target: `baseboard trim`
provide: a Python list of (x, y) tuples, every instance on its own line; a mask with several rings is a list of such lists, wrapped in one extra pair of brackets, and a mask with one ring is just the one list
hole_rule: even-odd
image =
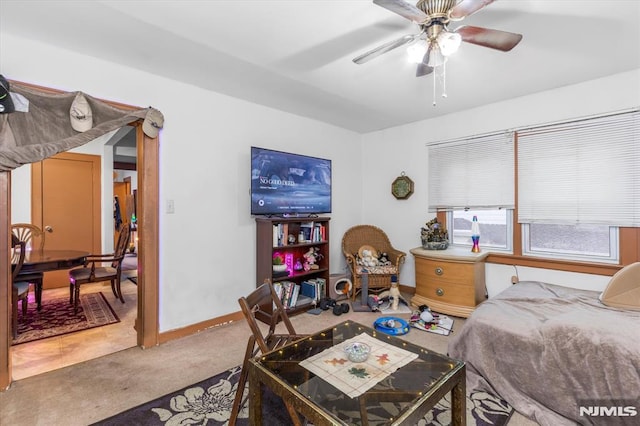
[(159, 344), (163, 344), (172, 340), (192, 335), (210, 328), (226, 325), (235, 321), (244, 321), (244, 317), (241, 311), (238, 311), (233, 313), (191, 325), (181, 328), (159, 333), (158, 340)]
[[(191, 325), (181, 328), (159, 333), (158, 339), (158, 343), (161, 344), (180, 338), (192, 335), (210, 328), (226, 325), (235, 321), (245, 321), (244, 317), (241, 311), (238, 311), (233, 313)], [(415, 292), (415, 287), (400, 285), (401, 292), (406, 294), (413, 295)]]
[(415, 287), (412, 287), (401, 284), (399, 284), (399, 288), (401, 292), (412, 296), (415, 294)]

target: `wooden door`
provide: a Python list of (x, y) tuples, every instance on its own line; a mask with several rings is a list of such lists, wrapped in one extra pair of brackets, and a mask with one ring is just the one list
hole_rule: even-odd
[[(46, 232), (45, 248), (58, 249), (83, 250), (93, 253), (101, 253), (101, 156), (70, 153), (62, 153), (32, 165), (32, 221)], [(69, 283), (67, 271), (53, 271), (45, 274), (44, 288), (66, 287)]]

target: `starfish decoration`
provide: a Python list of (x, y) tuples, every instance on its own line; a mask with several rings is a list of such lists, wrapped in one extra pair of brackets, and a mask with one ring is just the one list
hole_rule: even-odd
[(334, 357), (333, 359), (329, 360), (325, 360), (324, 362), (328, 364), (332, 364), (335, 367), (337, 364), (342, 365), (346, 363), (348, 361), (345, 359), (338, 359)]
[(389, 359), (389, 355), (387, 354), (383, 354), (381, 355), (377, 355), (379, 365), (384, 365), (390, 361)]

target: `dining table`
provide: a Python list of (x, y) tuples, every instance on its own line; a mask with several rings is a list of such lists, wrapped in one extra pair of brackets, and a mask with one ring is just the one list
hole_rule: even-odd
[[(51, 271), (68, 269), (84, 265), (85, 258), (91, 254), (87, 251), (77, 250), (35, 249), (26, 251), (23, 265), (15, 281), (20, 281), (22, 276), (25, 280), (30, 275)], [(42, 279), (35, 283), (35, 294), (38, 311), (41, 309), (42, 289)]]

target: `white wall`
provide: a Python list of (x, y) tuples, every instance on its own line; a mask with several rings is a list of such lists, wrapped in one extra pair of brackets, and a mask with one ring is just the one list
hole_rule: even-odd
[[(362, 168), (363, 174), (363, 221), (380, 226), (390, 234), (394, 246), (409, 253), (409, 249), (420, 246), (420, 227), (436, 215), (427, 211), (428, 176), (426, 143), (562, 120), (593, 115), (640, 106), (640, 70), (633, 71), (533, 95), (489, 105), (459, 113), (388, 129), (363, 136)], [(517, 268), (523, 272), (519, 278), (545, 281), (558, 284), (596, 290), (603, 289), (609, 278), (581, 274), (561, 273), (543, 269)], [(486, 279), (490, 297), (508, 286), (515, 269), (498, 265), (487, 265)], [(390, 182), (403, 171), (415, 181), (415, 194), (408, 200), (396, 200), (390, 193)], [(410, 254), (399, 278), (402, 284), (415, 286), (415, 271), (413, 259)], [(446, 102), (455, 102), (454, 98)]]
[[(2, 33), (0, 43), (2, 74), (7, 78), (68, 91), (81, 90), (96, 97), (132, 105), (153, 106), (164, 112), (165, 124), (160, 136), (160, 332), (175, 329), (238, 311), (237, 299), (255, 289), (255, 223), (250, 214), (250, 146), (254, 145), (331, 159), (333, 163), (333, 211), (330, 230), (332, 242), (330, 261), (332, 272), (340, 272), (345, 264), (339, 247), (342, 234), (350, 226), (361, 222), (361, 197), (358, 188), (362, 173), (360, 164), (352, 159), (360, 157), (360, 136), (352, 132), (215, 93), (140, 71)], [(176, 214), (164, 214), (164, 206), (168, 199), (174, 200)], [(24, 205), (21, 199), (15, 203)]]
[[(0, 44), (3, 73), (8, 78), (69, 91), (81, 90), (97, 97), (134, 105), (152, 105), (164, 113), (166, 120), (160, 139), (160, 331), (171, 330), (237, 311), (237, 299), (255, 288), (255, 224), (249, 213), (249, 147), (253, 145), (333, 159), (333, 210), (330, 236), (333, 241), (330, 260), (332, 272), (342, 272), (345, 264), (340, 249), (340, 240), (345, 230), (355, 224), (368, 223), (380, 226), (389, 234), (394, 246), (406, 251), (420, 245), (419, 228), (434, 215), (427, 212), (426, 142), (618, 110), (639, 105), (640, 70), (536, 95), (490, 105), (460, 113), (360, 136), (345, 130), (222, 95), (111, 63), (2, 33)], [(523, 271), (519, 278), (545, 280), (569, 285), (586, 283), (580, 275), (547, 271)], [(390, 193), (390, 182), (403, 171), (415, 181), (415, 193), (410, 199), (398, 201)], [(511, 269), (488, 264), (487, 281), (491, 296), (510, 284)], [(399, 279), (402, 284), (415, 286), (413, 259), (410, 255)], [(174, 200), (175, 214), (164, 214), (164, 206), (168, 199)], [(603, 287), (598, 277), (589, 277), (588, 287)], [(12, 207), (23, 209), (27, 201), (19, 198)]]
[(131, 186), (131, 190), (137, 190), (138, 179), (137, 178), (137, 173), (136, 171), (124, 170), (115, 170), (114, 172), (116, 176), (114, 181), (120, 182), (124, 182), (125, 177), (126, 178), (130, 178)]

